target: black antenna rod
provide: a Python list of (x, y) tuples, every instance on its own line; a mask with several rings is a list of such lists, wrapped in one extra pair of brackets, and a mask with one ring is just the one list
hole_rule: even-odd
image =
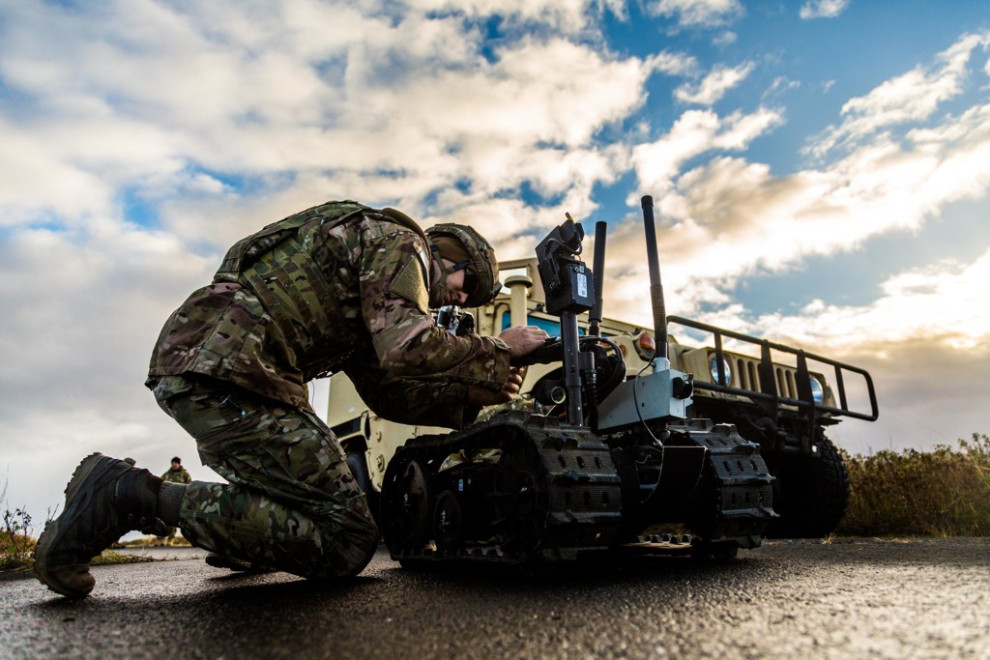
[(649, 195), (645, 195), (641, 199), (646, 237), (646, 243), (649, 269), (651, 301), (653, 310), (654, 328), (657, 346), (657, 357), (668, 358), (667, 345), (667, 331), (666, 316), (663, 290), (660, 275), (659, 262), (654, 217), (653, 198)]
[(600, 324), (603, 314), (603, 290), (605, 249), (607, 224), (603, 221), (598, 221), (595, 227), (595, 243), (593, 263), (593, 272), (595, 288), (595, 303), (589, 314), (589, 336), (600, 336)]

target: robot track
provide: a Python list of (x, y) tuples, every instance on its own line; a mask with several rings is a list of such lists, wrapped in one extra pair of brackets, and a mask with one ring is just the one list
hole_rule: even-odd
[[(454, 561), (499, 563), (528, 567), (610, 556), (616, 551), (647, 554), (664, 549), (646, 541), (622, 546), (623, 515), (631, 515), (632, 507), (623, 512), (623, 484), (613, 459), (613, 450), (588, 428), (563, 425), (555, 418), (510, 411), (462, 432), (411, 438), (389, 463), (382, 490), (382, 534), (392, 557), (407, 567)], [(671, 428), (670, 442), (679, 447), (690, 447), (700, 457), (690, 486), (676, 497), (662, 491), (662, 500), (636, 512), (645, 527), (654, 522), (681, 522), (694, 534), (689, 547), (696, 554), (733, 555), (738, 548), (757, 548), (772, 517), (772, 479), (756, 445), (743, 439), (732, 425), (714, 425), (699, 419), (692, 425)]]
[(621, 485), (608, 448), (588, 428), (563, 426), (554, 418), (509, 411), (459, 433), (411, 438), (388, 465), (382, 491), (382, 532), (392, 557), (405, 565), (454, 560), (482, 561), (521, 565), (547, 564), (573, 560), (609, 549), (621, 520)]
[(694, 424), (682, 427), (671, 427), (673, 441), (685, 442), (706, 448), (706, 460), (699, 482), (687, 503), (685, 524), (696, 535), (695, 546), (754, 548), (761, 545), (767, 526), (776, 515), (773, 510), (773, 478), (760, 454), (760, 446), (743, 438), (732, 424), (712, 424), (707, 420), (693, 420)]

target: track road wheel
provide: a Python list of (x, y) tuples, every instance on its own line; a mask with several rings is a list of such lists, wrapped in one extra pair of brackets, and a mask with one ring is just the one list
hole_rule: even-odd
[(381, 511), (383, 537), (390, 551), (421, 551), (429, 539), (432, 528), (433, 511), (435, 506), (427, 473), (423, 465), (415, 459), (409, 460), (397, 456), (389, 466), (383, 486)]
[(445, 490), (438, 496), (433, 515), (433, 529), (438, 551), (442, 553), (455, 551), (460, 548), (463, 542), (463, 514), (456, 495), (451, 490)]

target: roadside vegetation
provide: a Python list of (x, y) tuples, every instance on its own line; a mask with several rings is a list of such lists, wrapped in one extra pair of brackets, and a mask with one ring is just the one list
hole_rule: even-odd
[[(850, 475), (851, 495), (848, 511), (833, 536), (888, 537), (893, 536), (951, 537), (956, 536), (990, 536), (990, 435), (974, 433), (971, 439), (958, 441), (958, 447), (938, 446), (929, 451), (905, 450), (901, 452), (883, 451), (868, 456), (843, 454)], [(0, 488), (0, 508), (3, 512), (0, 533), (0, 572), (30, 569), (31, 557), (39, 530), (32, 526), (32, 516), (22, 507), (8, 508), (5, 482)], [(123, 554), (111, 548), (94, 560), (93, 564), (150, 561), (149, 558)], [(147, 547), (161, 544), (155, 536), (148, 536), (118, 544), (118, 549), (125, 547)], [(189, 546), (188, 541), (177, 535), (173, 545)], [(49, 510), (47, 520), (56, 515)]]
[(970, 440), (959, 440), (956, 448), (940, 445), (929, 451), (906, 450), (899, 453), (884, 451), (866, 456), (844, 454), (849, 473), (852, 493), (846, 515), (835, 532), (835, 536), (990, 536), (990, 435), (974, 433)]
[[(30, 558), (36, 543), (35, 539), (29, 535), (31, 527), (31, 516), (22, 508), (17, 508), (12, 512), (4, 506), (3, 517), (3, 526), (0, 530), (0, 571), (21, 569), (30, 565)], [(5, 503), (4, 494), (5, 496), (5, 485), (0, 494), (0, 503)]]

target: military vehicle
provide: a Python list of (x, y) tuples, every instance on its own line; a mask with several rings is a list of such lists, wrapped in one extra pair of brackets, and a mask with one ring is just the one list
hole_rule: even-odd
[[(407, 564), (460, 558), (529, 565), (659, 545), (641, 536), (659, 523), (675, 523), (691, 532), (690, 550), (699, 555), (733, 555), (738, 548), (757, 548), (767, 531), (782, 536), (821, 536), (831, 531), (840, 519), (848, 497), (848, 481), (841, 457), (823, 430), (844, 416), (876, 419), (876, 399), (868, 372), (797, 349), (665, 314), (650, 203), (643, 199), (655, 326), (654, 331), (601, 317), (605, 224), (597, 223), (595, 269), (589, 271), (579, 258), (584, 229), (568, 220), (542, 242), (536, 258), (500, 264), (507, 291), (486, 307), (470, 311), (441, 309), (437, 321), (453, 332), (497, 333), (511, 324), (537, 324), (559, 338), (539, 353), (528, 369), (518, 410), (487, 411), (482, 421), (462, 431), (400, 425), (379, 418), (366, 408), (343, 375), (332, 378), (328, 419), (348, 453), (348, 461), (368, 494), (393, 557)], [(861, 378), (870, 411), (851, 410), (845, 391), (851, 375)], [(715, 346), (689, 347), (668, 334), (668, 325), (708, 335)], [(809, 370), (809, 364), (825, 366), (836, 374), (834, 391), (823, 372)], [(759, 358), (729, 348), (755, 345)], [(793, 356), (793, 366), (779, 356)]]

